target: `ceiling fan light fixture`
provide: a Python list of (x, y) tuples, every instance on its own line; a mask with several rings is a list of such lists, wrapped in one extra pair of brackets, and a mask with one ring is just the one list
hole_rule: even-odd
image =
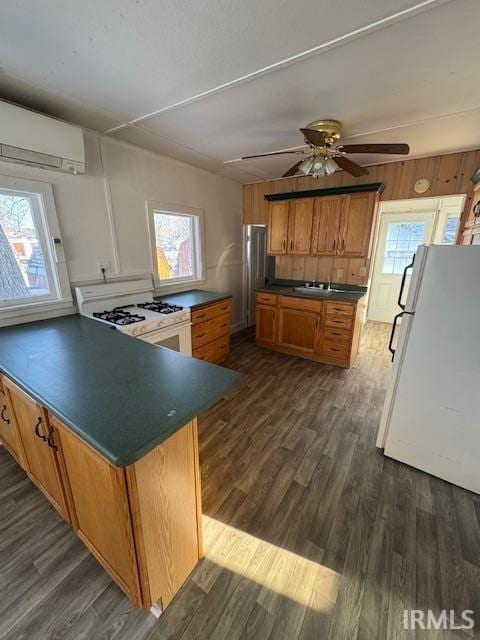
[(338, 166), (332, 158), (328, 158), (325, 163), (324, 171), (324, 175), (330, 175), (334, 173), (339, 167)]
[(308, 175), (312, 169), (314, 165), (314, 158), (309, 157), (311, 158), (306, 158), (299, 167), (299, 171), (300, 171), (306, 175)]

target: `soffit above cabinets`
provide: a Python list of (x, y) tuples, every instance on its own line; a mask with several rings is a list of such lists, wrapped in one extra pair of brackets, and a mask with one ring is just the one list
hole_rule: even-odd
[[(280, 176), (291, 164), (291, 157), (261, 159), (224, 165), (228, 161), (244, 155), (303, 145), (303, 139), (297, 128), (319, 117), (335, 117), (343, 122), (347, 139), (353, 142), (408, 142), (414, 157), (480, 146), (480, 95), (476, 50), (480, 3), (464, 0), (415, 2), (411, 0), (342, 0), (335, 2), (304, 0), (300, 11), (297, 3), (215, 0), (165, 2), (117, 0), (86, 0), (79, 5), (67, 3), (3, 0), (0, 30), (0, 95), (4, 97), (132, 143), (244, 182)], [(398, 159), (391, 156), (357, 156), (361, 165)]]

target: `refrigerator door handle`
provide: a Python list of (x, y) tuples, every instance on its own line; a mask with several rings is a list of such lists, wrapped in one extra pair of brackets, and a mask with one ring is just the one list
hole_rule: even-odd
[(392, 361), (393, 363), (396, 351), (393, 347), (393, 343), (395, 335), (397, 324), (399, 319), (404, 315), (413, 315), (415, 314), (412, 312), (403, 311), (398, 313), (394, 318), (391, 332), (389, 341), (388, 348), (392, 355)]
[(403, 272), (401, 283), (398, 299), (398, 306), (403, 310), (405, 310), (406, 306), (406, 305), (402, 303), (403, 294), (405, 286), (407, 274), (408, 270), (412, 268), (414, 264), (415, 258), (415, 253), (410, 264), (406, 266)]

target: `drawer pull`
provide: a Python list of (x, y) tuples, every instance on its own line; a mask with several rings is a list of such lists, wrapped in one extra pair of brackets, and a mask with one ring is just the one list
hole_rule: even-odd
[(38, 417), (37, 421), (34, 428), (34, 432), (36, 436), (45, 442), (46, 440), (47, 442), (47, 437), (44, 435), (40, 433), (40, 427), (42, 419), (41, 417)]
[(225, 328), (228, 327), (228, 324), (223, 324), (222, 323), (221, 328)]
[(201, 334), (199, 334), (195, 336), (197, 338), (201, 338), (205, 336), (207, 334), (203, 333)]
[(0, 416), (1, 414), (1, 418), (6, 424), (10, 424), (10, 420), (7, 418), (5, 414), (7, 409), (6, 405), (3, 405), (3, 406)]
[(58, 448), (54, 441), (54, 432), (53, 428), (50, 428), (49, 431), (47, 441), (48, 446), (54, 450), (54, 451), (58, 451)]

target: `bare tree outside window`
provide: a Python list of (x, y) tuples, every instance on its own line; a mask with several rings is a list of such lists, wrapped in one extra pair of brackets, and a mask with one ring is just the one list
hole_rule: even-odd
[(34, 296), (42, 296), (50, 293), (44, 258), (39, 239), (38, 231), (35, 226), (31, 202), (28, 197), (6, 193), (0, 193), (0, 300), (17, 300)]

